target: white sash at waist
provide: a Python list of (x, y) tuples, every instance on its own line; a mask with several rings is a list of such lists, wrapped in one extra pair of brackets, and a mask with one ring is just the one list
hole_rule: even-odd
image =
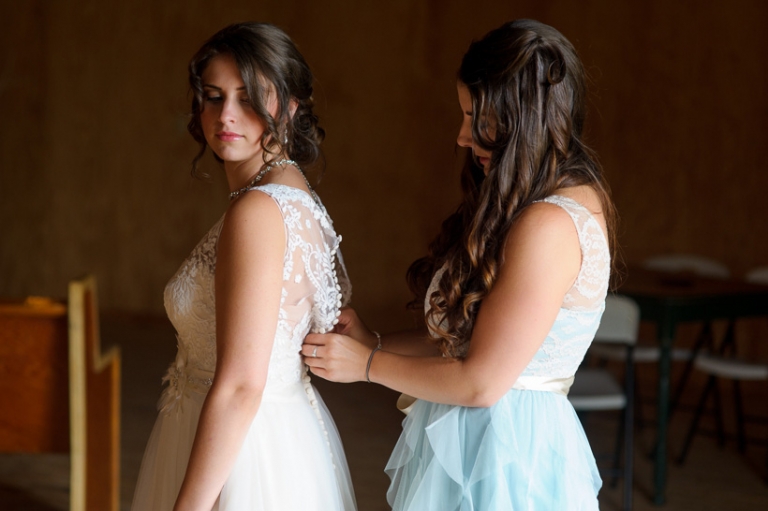
[[(567, 396), (569, 390), (574, 380), (574, 376), (563, 378), (540, 377), (534, 376), (520, 376), (512, 387), (513, 389), (535, 391), (545, 391)], [(397, 408), (405, 414), (408, 415), (417, 399), (407, 394), (401, 394), (397, 402)]]
[(531, 376), (520, 376), (511, 388), (519, 390), (547, 391), (567, 396), (569, 390), (574, 380), (574, 376), (563, 378), (558, 378)]

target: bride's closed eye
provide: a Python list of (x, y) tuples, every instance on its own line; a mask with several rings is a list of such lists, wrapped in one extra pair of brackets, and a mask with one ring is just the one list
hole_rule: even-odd
[[(205, 95), (203, 99), (205, 103), (221, 103), (225, 98), (221, 95), (216, 94), (214, 95)], [(246, 106), (251, 107), (252, 105), (250, 100), (247, 96), (239, 99), (240, 103)]]

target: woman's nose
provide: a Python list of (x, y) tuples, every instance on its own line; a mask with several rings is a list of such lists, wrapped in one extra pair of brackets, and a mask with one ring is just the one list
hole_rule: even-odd
[(471, 124), (468, 120), (462, 123), (459, 133), (457, 137), (457, 143), (460, 147), (471, 148), (472, 146)]
[(223, 102), (220, 114), (220, 120), (224, 125), (235, 120), (237, 115), (237, 102), (229, 99)]

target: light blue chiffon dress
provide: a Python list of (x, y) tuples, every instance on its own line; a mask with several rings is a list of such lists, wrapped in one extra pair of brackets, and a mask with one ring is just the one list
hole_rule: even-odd
[[(487, 511), (598, 510), (597, 496), (601, 482), (592, 452), (576, 413), (566, 397), (575, 372), (594, 337), (603, 311), (610, 270), (610, 256), (606, 238), (599, 224), (586, 208), (569, 198), (552, 196), (543, 201), (562, 207), (573, 219), (581, 244), (582, 264), (577, 279), (567, 294), (555, 321), (543, 344), (512, 388), (493, 407), (481, 408), (448, 405), (416, 400), (403, 423), (403, 431), (386, 467), (391, 483), (387, 497), (394, 511)], [(442, 272), (437, 271), (427, 296), (434, 290)]]

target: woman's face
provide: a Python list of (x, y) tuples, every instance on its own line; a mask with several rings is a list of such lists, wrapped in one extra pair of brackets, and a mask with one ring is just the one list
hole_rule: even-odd
[[(202, 74), (203, 90), (203, 103), (200, 118), (205, 139), (213, 151), (227, 164), (239, 165), (253, 163), (259, 166), (263, 165), (263, 152), (261, 138), (266, 128), (265, 124), (255, 112), (249, 101), (248, 94), (235, 61), (231, 56), (224, 54), (215, 57), (210, 61)], [(276, 94), (272, 93), (266, 96), (266, 109), (274, 118), (277, 108)]]
[(470, 93), (467, 87), (462, 83), (458, 81), (457, 87), (459, 103), (463, 114), (462, 122), (457, 139), (457, 143), (459, 146), (471, 149), (478, 162), (482, 165), (486, 176), (488, 173), (491, 153), (477, 146), (472, 135), (472, 101)]

